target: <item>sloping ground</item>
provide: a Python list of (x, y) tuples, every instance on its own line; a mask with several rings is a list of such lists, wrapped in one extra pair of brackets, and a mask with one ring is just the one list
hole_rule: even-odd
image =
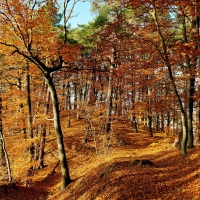
[[(87, 199), (134, 199), (140, 200), (151, 199), (200, 199), (200, 187), (198, 182), (200, 179), (200, 164), (196, 156), (189, 156), (186, 158), (182, 157), (179, 153), (173, 153), (172, 151), (168, 151), (166, 157), (163, 152), (159, 154), (144, 156), (153, 162), (156, 166), (143, 165), (145, 166), (131, 166), (134, 157), (131, 159), (121, 159), (121, 161), (114, 160), (101, 165), (89, 172), (83, 177), (71, 184), (71, 185), (66, 192), (63, 199), (78, 199), (82, 200)], [(198, 153), (197, 149), (190, 153), (197, 155)]]
[[(71, 177), (74, 181), (62, 192), (60, 191), (61, 185), (60, 165), (57, 166), (58, 159), (55, 152), (48, 153), (46, 162), (48, 165), (42, 170), (36, 172), (34, 176), (32, 185), (27, 187), (17, 182), (16, 186), (0, 184), (0, 199), (17, 199), (24, 200), (41, 199), (54, 200), (52, 199), (67, 200), (108, 200), (106, 199), (119, 200), (133, 199), (142, 200), (164, 199), (174, 200), (196, 200), (200, 199), (200, 159), (199, 155), (200, 147), (196, 144), (196, 148), (188, 151), (188, 156), (183, 157), (178, 150), (174, 148), (163, 138), (162, 134), (158, 134), (153, 138), (149, 138), (147, 134), (133, 133), (132, 130), (124, 126), (120, 126), (115, 128), (112, 138), (112, 145), (108, 155), (101, 154), (96, 157), (92, 142), (86, 148), (81, 142), (83, 138), (78, 129), (72, 128), (65, 138), (69, 165)], [(147, 159), (154, 163), (154, 166), (150, 165), (130, 165), (136, 159)], [(56, 148), (55, 140), (52, 140), (49, 144), (47, 153), (52, 145)]]

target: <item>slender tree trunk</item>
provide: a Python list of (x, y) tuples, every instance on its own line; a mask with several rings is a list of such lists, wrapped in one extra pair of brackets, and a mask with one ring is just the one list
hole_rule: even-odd
[(95, 88), (96, 82), (95, 80), (96, 76), (95, 72), (92, 72), (88, 79), (90, 79), (86, 82), (88, 82), (87, 87), (87, 92), (86, 90), (88, 97), (88, 103), (91, 105), (95, 105), (95, 104), (97, 100), (97, 92)]
[(152, 124), (152, 116), (149, 115), (147, 119), (148, 121), (149, 135), (151, 137), (153, 137)]
[[(18, 87), (20, 94), (20, 99), (22, 99), (21, 95), (22, 93), (22, 86), (21, 75), (20, 71), (22, 70), (19, 70), (18, 73), (18, 79), (17, 77), (18, 83)], [(23, 126), (22, 131), (25, 139), (27, 139), (27, 135), (26, 124), (26, 120), (24, 117), (23, 122)], [(23, 107), (24, 109), (24, 104), (22, 103), (20, 103), (20, 108), (22, 112), (22, 115), (25, 115), (24, 111)]]
[(159, 132), (160, 130), (160, 118), (159, 113), (156, 118), (156, 131)]
[(74, 104), (73, 108), (76, 109), (77, 109), (77, 105), (78, 93), (77, 83), (75, 83), (74, 86)]
[[(70, 10), (68, 10), (68, 5), (70, 1), (71, 0), (64, 0), (63, 5), (63, 24), (64, 40), (64, 44), (68, 43), (67, 42), (67, 35), (68, 31), (67, 27), (67, 23), (71, 16), (73, 12), (75, 4), (77, 1), (75, 1), (73, 2)], [(69, 13), (66, 12), (70, 11), (69, 12)]]
[(68, 167), (64, 145), (63, 136), (61, 128), (60, 120), (59, 107), (59, 103), (56, 90), (51, 77), (50, 74), (46, 74), (45, 76), (48, 87), (51, 95), (53, 108), (54, 122), (54, 126), (57, 138), (58, 152), (61, 166), (62, 178), (62, 189), (66, 189), (65, 188), (71, 181), (71, 180)]
[[(187, 91), (187, 102), (186, 106), (187, 110), (187, 114), (188, 132), (188, 136), (187, 147), (190, 148), (194, 148), (193, 128), (193, 107), (194, 101), (193, 96), (194, 98), (194, 94), (195, 88), (194, 90), (195, 82), (195, 76), (193, 75), (194, 71), (194, 64), (192, 64), (192, 62), (189, 56), (187, 55), (185, 56), (186, 64), (186, 74), (187, 74), (189, 78), (188, 78), (186, 87)], [(182, 23), (183, 29), (183, 39), (184, 43), (188, 43), (187, 33), (186, 22), (185, 16), (182, 17), (183, 25)]]
[(46, 124), (42, 124), (41, 127), (41, 135), (39, 151), (38, 156), (38, 162), (39, 160), (37, 168), (39, 169), (43, 169), (44, 167), (44, 157), (45, 151), (44, 151), (46, 139), (46, 131), (47, 127)]
[[(47, 127), (46, 123), (43, 123), (41, 126), (40, 141), (39, 152), (38, 159), (39, 163), (38, 165), (38, 169), (43, 169), (44, 167), (44, 158), (45, 150), (44, 152), (45, 147), (46, 137)], [(46, 116), (47, 116), (49, 112), (49, 108), (50, 94), (47, 87), (46, 88), (46, 84), (45, 83), (44, 90), (46, 93), (47, 94), (46, 97), (45, 111), (44, 111)]]
[[(196, 16), (196, 24), (197, 42), (196, 40), (197, 44), (197, 48), (200, 48), (200, 29), (199, 31), (200, 27), (200, 15), (198, 15), (198, 14), (200, 10), (199, 5), (198, 7), (199, 3), (199, 0), (196, 0), (196, 5), (195, 9), (196, 13), (195, 12)], [(200, 124), (200, 102), (197, 102), (197, 106), (198, 104), (199, 108), (197, 108), (198, 118), (197, 120)], [(200, 55), (198, 55), (197, 58), (197, 68), (199, 71), (200, 65)], [(200, 81), (198, 81), (198, 85), (197, 92), (199, 95), (200, 97)], [(195, 141), (199, 142), (200, 140), (200, 134), (196, 132), (195, 134), (198, 134), (197, 140)], [(198, 72), (197, 74), (199, 74)]]
[(181, 146), (182, 154), (185, 155), (187, 154), (186, 148), (187, 144), (188, 136), (188, 129), (187, 118), (186, 113), (183, 106), (182, 101), (179, 95), (176, 85), (173, 75), (172, 71), (172, 67), (171, 67), (169, 59), (169, 55), (167, 51), (167, 48), (164, 37), (163, 37), (158, 20), (156, 10), (156, 8), (153, 9), (155, 10), (151, 13), (154, 20), (157, 28), (158, 34), (159, 35), (162, 46), (162, 50), (163, 58), (168, 69), (169, 80), (170, 80), (172, 87), (173, 91), (175, 95), (176, 96), (180, 111), (182, 124), (182, 139)]
[(182, 154), (185, 155), (187, 154), (187, 147), (188, 133), (187, 120), (185, 119), (187, 119), (185, 115), (182, 113), (181, 114), (182, 128), (182, 135), (181, 148)]
[(112, 108), (112, 78), (110, 74), (109, 78), (108, 87), (107, 95), (107, 99), (106, 102), (107, 100), (106, 115), (106, 128), (105, 126), (106, 133), (109, 133), (111, 128), (111, 120), (110, 116), (111, 118)]
[[(0, 93), (0, 131), (1, 135), (3, 132), (2, 117), (2, 103), (1, 90)], [(3, 144), (2, 140), (0, 140), (0, 160), (4, 160), (4, 157)]]
[(66, 101), (67, 105), (68, 115), (67, 125), (67, 128), (70, 128), (71, 124), (70, 114), (71, 106), (71, 99), (70, 101), (71, 97), (70, 86), (69, 81), (66, 87), (67, 91), (66, 98), (67, 103)]
[(132, 124), (133, 125), (135, 133), (138, 133), (138, 127), (136, 117), (133, 115), (130, 116), (130, 123), (132, 128)]
[[(130, 105), (132, 106), (130, 107), (133, 111), (133, 113), (135, 109), (135, 105), (134, 104), (136, 100), (137, 102), (137, 97), (136, 99), (137, 95), (136, 96), (137, 93), (135, 89), (131, 92), (131, 100), (130, 98), (131, 102)], [(135, 114), (131, 114), (130, 118), (131, 124), (132, 125), (133, 125), (135, 132), (136, 133), (138, 133), (138, 126), (137, 119)], [(133, 85), (134, 87), (134, 82)]]
[(164, 114), (162, 110), (161, 112), (161, 121), (160, 124), (161, 122), (160, 127), (161, 132), (164, 132)]
[(5, 159), (5, 161), (7, 168), (8, 178), (10, 183), (14, 182), (13, 181), (11, 174), (11, 171), (9, 159), (5, 145), (5, 141), (3, 137), (3, 131), (2, 116), (2, 107), (3, 109), (2, 103), (1, 88), (0, 86), (0, 157), (1, 155), (0, 159), (2, 160)]
[(111, 122), (112, 106), (112, 91), (113, 93), (112, 80), (113, 82), (112, 76), (113, 68), (116, 68), (117, 67), (115, 63), (116, 50), (114, 44), (111, 52), (112, 53), (110, 57), (110, 73), (108, 77), (108, 88), (106, 100), (107, 103), (106, 108), (106, 122), (105, 127), (106, 133), (110, 133), (111, 127)]
[[(26, 86), (26, 94), (27, 110), (27, 116), (28, 132), (29, 138), (31, 139), (33, 138), (32, 123), (32, 114), (31, 101), (30, 86), (30, 82), (29, 67), (29, 63), (27, 62), (26, 70), (25, 74)], [(35, 159), (34, 156), (35, 158), (34, 152), (35, 154), (34, 147), (34, 143), (31, 143), (31, 146), (29, 148), (30, 150), (31, 160)]]
[(187, 107), (187, 116), (188, 120), (187, 118), (188, 124), (188, 136), (187, 147), (191, 149), (192, 148), (194, 148), (194, 144), (193, 129), (193, 107), (194, 101), (193, 97), (194, 95), (194, 91), (195, 79), (190, 79), (188, 82), (189, 87), (188, 90), (189, 95), (188, 100), (189, 101)]
[(12, 183), (13, 181), (13, 179), (11, 173), (10, 163), (9, 159), (5, 145), (5, 140), (4, 140), (2, 132), (0, 130), (0, 139), (2, 144), (2, 148), (4, 153), (6, 163), (8, 175), (9, 182)]
[[(152, 137), (153, 137), (152, 124), (152, 116), (151, 105), (151, 101), (150, 94), (151, 96), (151, 91), (148, 85), (148, 83), (146, 87), (147, 103), (148, 106), (147, 110), (148, 114), (147, 119), (147, 123), (149, 131), (149, 136)], [(147, 81), (149, 81), (150, 77), (147, 73), (146, 77)]]
[[(196, 57), (194, 62), (189, 64), (188, 68), (190, 69), (190, 78), (188, 84), (188, 101), (189, 99), (188, 108), (188, 142), (187, 147), (190, 148), (194, 148), (194, 142), (193, 123), (193, 109), (194, 101), (195, 85), (196, 73), (194, 73), (197, 67), (199, 67), (199, 56)], [(191, 41), (193, 37), (194, 38), (195, 38), (196, 45), (195, 49), (199, 49), (200, 46), (199, 41), (200, 40), (199, 35), (200, 37), (199, 30), (199, 10), (198, 3), (199, 5), (199, 0), (196, 0), (196, 4), (194, 10), (195, 16), (193, 20), (192, 27), (194, 31), (195, 29), (195, 33), (191, 32)], [(198, 35), (196, 36), (198, 37), (194, 37), (194, 34)]]
[(28, 128), (28, 132), (29, 138), (33, 138), (32, 125), (32, 116), (31, 101), (30, 86), (30, 82), (29, 67), (27, 63), (26, 72), (26, 96), (27, 108), (28, 118), (27, 116)]

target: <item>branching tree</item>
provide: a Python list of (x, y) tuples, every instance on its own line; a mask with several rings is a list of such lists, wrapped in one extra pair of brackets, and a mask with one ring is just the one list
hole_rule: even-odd
[(55, 4), (48, 4), (49, 1), (28, 1), (3, 1), (1, 5), (0, 16), (2, 22), (1, 27), (0, 40), (0, 44), (5, 50), (11, 54), (17, 54), (31, 63), (35, 64), (42, 73), (48, 86), (51, 96), (53, 109), (54, 121), (54, 125), (57, 138), (58, 150), (61, 167), (63, 181), (62, 182), (62, 187), (63, 189), (71, 182), (65, 151), (62, 132), (60, 123), (59, 102), (55, 86), (53, 80), (52, 74), (65, 66), (69, 66), (70, 62), (77, 56), (74, 49), (64, 44), (60, 41), (57, 33), (58, 30), (52, 27), (54, 20), (51, 16), (55, 9)]

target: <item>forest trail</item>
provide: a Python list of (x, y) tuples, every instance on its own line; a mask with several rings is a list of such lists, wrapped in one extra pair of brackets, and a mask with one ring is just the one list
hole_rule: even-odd
[[(133, 130), (124, 125), (119, 126), (115, 126), (113, 131), (112, 140), (108, 155), (101, 154), (96, 156), (93, 142), (91, 141), (88, 146), (81, 144), (84, 138), (78, 128), (71, 128), (69, 133), (65, 137), (68, 161), (72, 182), (62, 193), (61, 189), (61, 181), (60, 168), (56, 154), (57, 154), (52, 145), (56, 145), (55, 140), (49, 140), (46, 159), (47, 166), (42, 170), (35, 171), (32, 184), (28, 188), (18, 181), (16, 183), (16, 187), (1, 184), (0, 189), (0, 199), (40, 200), (44, 199), (51, 200), (56, 199), (77, 200), (110, 199), (117, 200), (135, 199), (139, 200), (168, 199), (186, 200), (191, 199), (195, 200), (200, 199), (200, 161), (199, 152), (200, 148), (197, 144), (195, 149), (189, 150), (188, 156), (183, 157), (178, 149), (172, 147), (169, 138), (165, 138), (164, 134), (157, 134), (151, 138), (145, 133), (134, 133)], [(149, 159), (155, 166), (147, 165), (130, 165), (135, 159)]]

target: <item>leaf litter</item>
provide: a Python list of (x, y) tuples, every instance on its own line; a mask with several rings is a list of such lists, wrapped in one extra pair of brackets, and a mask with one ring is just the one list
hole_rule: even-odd
[[(120, 128), (116, 124), (112, 145), (108, 155), (103, 155), (96, 156), (92, 147), (89, 152), (82, 146), (81, 141), (82, 136), (79, 130), (73, 128), (70, 133), (65, 135), (66, 149), (70, 143), (78, 147), (67, 149), (67, 154), (72, 182), (64, 191), (60, 191), (61, 185), (60, 165), (56, 166), (58, 160), (57, 156), (48, 155), (45, 160), (46, 166), (43, 170), (36, 171), (34, 175), (33, 181), (30, 187), (24, 185), (21, 181), (20, 177), (15, 177), (15, 185), (9, 184), (2, 180), (0, 183), (0, 199), (10, 200), (15, 199), (25, 200), (40, 199), (51, 200), (55, 199), (64, 200), (105, 200), (109, 199), (118, 200), (148, 200), (158, 199), (167, 200), (186, 200), (191, 199), (196, 200), (200, 199), (200, 158), (199, 160), (200, 145), (196, 144), (194, 149), (188, 150), (188, 155), (184, 157), (179, 150), (173, 147), (165, 144), (161, 133), (152, 138), (148, 137), (148, 134), (142, 133), (133, 133), (131, 129), (127, 128)], [(154, 165), (130, 165), (136, 160), (141, 160), (143, 159), (151, 161)], [(47, 143), (46, 151), (54, 146), (56, 150), (56, 142)], [(22, 175), (25, 168), (18, 167), (14, 165), (15, 170), (21, 170)], [(119, 144), (120, 138), (124, 138), (124, 145)], [(9, 152), (12, 152), (12, 147), (9, 147)]]

